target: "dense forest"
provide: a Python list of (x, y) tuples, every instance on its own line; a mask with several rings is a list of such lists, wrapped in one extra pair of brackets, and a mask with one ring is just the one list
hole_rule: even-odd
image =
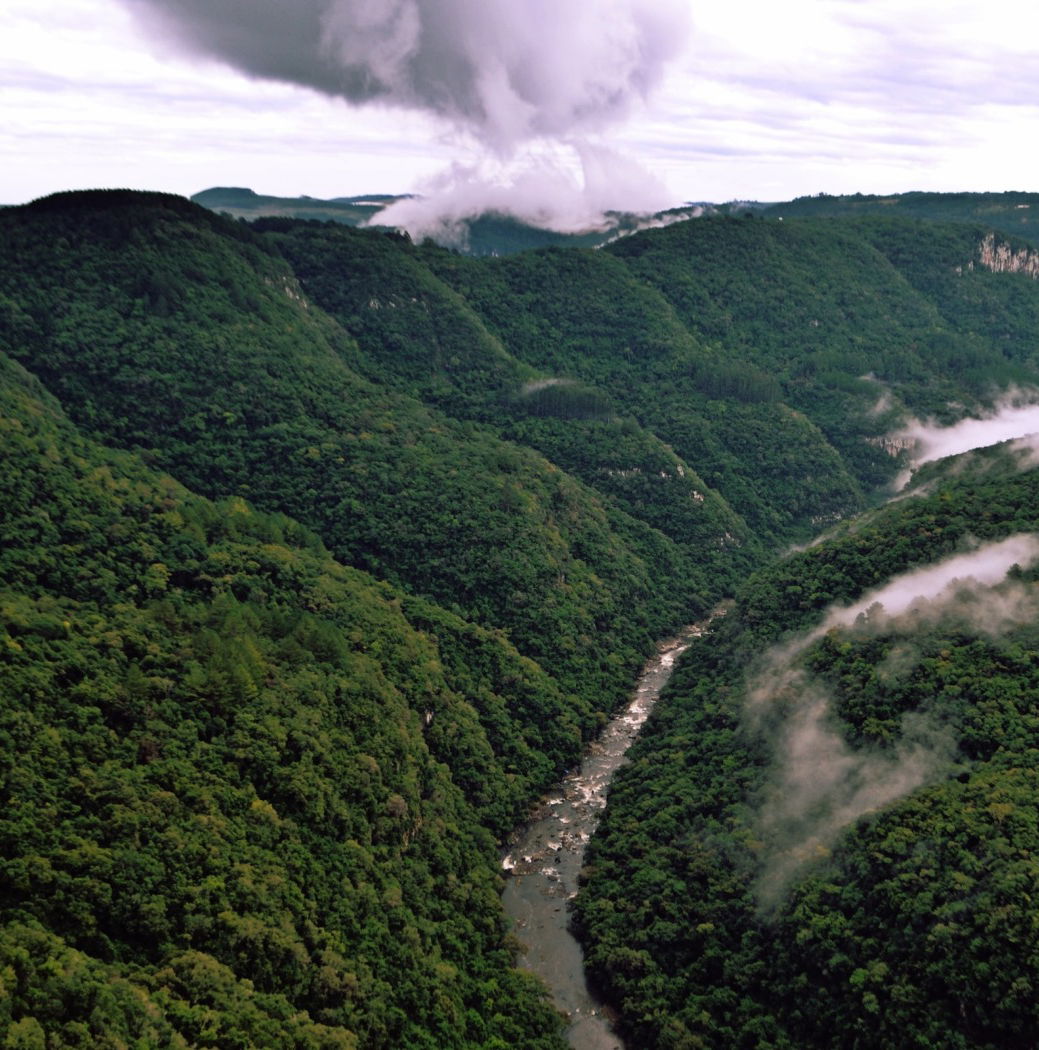
[[(847, 524), (820, 543), (755, 574), (741, 590), (732, 610), (690, 653), (612, 790), (605, 822), (593, 844), (577, 909), (593, 974), (619, 1004), (637, 1045), (677, 1047), (1028, 1047), (1037, 1029), (1034, 895), (1039, 891), (1039, 827), (1036, 820), (1039, 666), (1039, 472), (1002, 448), (933, 472), (910, 497)], [(1001, 562), (995, 580), (980, 577), (988, 557)], [(940, 581), (929, 580), (927, 567), (949, 568)]]
[[(518, 970), (501, 911), (498, 845), (615, 710), (654, 641), (734, 594), (736, 607), (688, 657), (612, 797), (575, 915), (595, 975), (641, 1047), (893, 1045), (1026, 1046), (1035, 1026), (1029, 893), (1034, 891), (1034, 572), (1026, 556), (974, 603), (1011, 609), (996, 631), (967, 599), (829, 624), (827, 611), (910, 569), (1036, 530), (1035, 470), (1005, 451), (918, 472), (914, 498), (882, 504), (908, 453), (893, 435), (912, 417), (954, 420), (1038, 379), (1039, 288), (1025, 265), (1032, 248), (982, 226), (897, 218), (705, 218), (625, 237), (599, 250), (558, 247), (481, 259), (391, 233), (284, 217), (241, 223), (169, 195), (103, 191), (63, 194), (0, 212), (0, 421), (4, 434), (0, 520), (0, 795), (0, 1035), (10, 1047), (561, 1047), (559, 1022), (536, 982)], [(825, 737), (854, 778), (920, 754), (920, 778), (878, 811), (816, 836), (807, 817), (777, 810), (778, 739), (826, 693)], [(766, 714), (749, 718), (746, 699), (774, 672), (787, 686)], [(825, 542), (776, 560), (831, 527)]]

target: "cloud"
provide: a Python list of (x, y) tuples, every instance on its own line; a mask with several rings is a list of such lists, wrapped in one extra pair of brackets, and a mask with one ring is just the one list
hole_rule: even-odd
[[(893, 748), (850, 748), (833, 717), (831, 697), (825, 684), (803, 667), (799, 657), (827, 632), (839, 628), (855, 633), (882, 632), (910, 639), (923, 623), (955, 616), (959, 629), (996, 637), (1014, 626), (1035, 622), (1039, 608), (1034, 586), (1006, 578), (1014, 564), (1024, 569), (1039, 561), (1039, 535), (1020, 534), (900, 575), (872, 590), (855, 603), (830, 607), (815, 630), (769, 651), (747, 685), (745, 712), (749, 726), (770, 740), (773, 770), (759, 803), (755, 824), (762, 844), (760, 876), (755, 888), (761, 907), (766, 911), (778, 904), (795, 874), (810, 860), (825, 855), (842, 830), (862, 816), (898, 800), (941, 774), (950, 764), (957, 749), (950, 730), (926, 714), (917, 712), (903, 717), (901, 738)], [(911, 670), (916, 658), (910, 643), (896, 648), (878, 671), (889, 679)]]
[(915, 446), (911, 459), (914, 467), (925, 463), (1011, 440), (1039, 435), (1039, 403), (1020, 403), (1020, 396), (1009, 395), (1001, 401), (991, 413), (981, 417), (965, 419), (951, 426), (941, 426), (932, 422), (914, 421), (896, 433), (895, 437), (912, 441)]
[(895, 480), (894, 487), (897, 492), (909, 485), (914, 470), (926, 463), (1011, 441), (1017, 442), (1012, 448), (1021, 455), (1023, 466), (1032, 465), (1039, 456), (1039, 405), (1036, 391), (1014, 389), (1007, 392), (996, 404), (992, 411), (981, 416), (964, 419), (950, 426), (915, 419), (889, 435), (889, 439), (907, 445), (910, 450), (910, 468), (903, 471)]
[(1013, 564), (1025, 569), (1039, 560), (1039, 537), (1025, 532), (983, 546), (974, 551), (950, 557), (932, 565), (908, 572), (865, 594), (859, 601), (847, 606), (832, 607), (825, 616), (821, 627), (812, 633), (813, 640), (834, 626), (851, 626), (874, 605), (882, 605), (887, 617), (896, 617), (909, 610), (914, 603), (922, 600), (939, 604), (951, 601), (959, 589), (989, 589), (1002, 581)]
[(466, 221), (486, 213), (508, 214), (535, 226), (563, 232), (579, 232), (607, 229), (604, 213), (612, 211), (650, 213), (666, 208), (671, 201), (667, 188), (644, 169), (611, 149), (577, 142), (571, 147), (580, 164), (577, 173), (564, 155), (528, 155), (509, 165), (487, 160), (469, 165), (457, 164), (426, 182), (419, 196), (398, 201), (374, 216), (372, 223), (407, 229), (414, 239), (429, 237), (442, 243), (464, 246), (467, 232)]
[(250, 76), (299, 84), (355, 104), (377, 103), (436, 115), (504, 155), (530, 139), (594, 131), (620, 119), (661, 80), (665, 65), (684, 48), (688, 7), (680, 0), (600, 0), (594, 5), (537, 0), (293, 0), (124, 0), (155, 36), (176, 49), (222, 61)]

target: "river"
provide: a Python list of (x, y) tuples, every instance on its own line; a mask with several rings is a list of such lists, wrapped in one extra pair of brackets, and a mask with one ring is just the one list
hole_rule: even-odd
[(589, 749), (579, 769), (573, 772), (546, 797), (529, 822), (514, 835), (502, 863), (509, 875), (502, 898), (517, 938), (527, 949), (518, 962), (543, 978), (557, 1006), (568, 1018), (567, 1039), (573, 1050), (622, 1050), (623, 1044), (615, 1032), (607, 1010), (591, 993), (585, 979), (582, 948), (568, 930), (568, 903), (575, 895), (586, 846), (606, 805), (606, 789), (670, 677), (678, 657), (705, 628), (708, 621), (690, 626), (661, 645), (642, 671), (627, 709), (613, 719)]

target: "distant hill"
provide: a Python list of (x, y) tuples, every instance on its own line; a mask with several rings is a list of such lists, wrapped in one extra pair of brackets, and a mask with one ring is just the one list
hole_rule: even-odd
[(1039, 237), (1039, 193), (1010, 191), (1001, 193), (945, 193), (915, 192), (887, 195), (865, 195), (861, 194), (832, 196), (825, 193), (810, 197), (800, 197), (788, 202), (765, 205), (753, 205), (754, 209), (770, 217), (841, 217), (879, 215), (926, 219), (932, 221), (981, 223), (1001, 232), (1035, 239)]
[[(948, 193), (914, 192), (886, 195), (831, 195), (823, 193), (782, 202), (733, 201), (725, 203), (699, 202), (652, 214), (617, 212), (606, 213), (602, 226), (582, 231), (562, 232), (542, 227), (501, 212), (492, 211), (451, 224), (450, 233), (433, 239), (471, 256), (494, 256), (547, 247), (600, 247), (645, 229), (665, 226), (694, 217), (836, 218), (879, 216), (921, 219), (934, 222), (981, 224), (999, 232), (1039, 240), (1039, 193), (1016, 191), (999, 193)], [(190, 199), (211, 210), (249, 221), (272, 217), (282, 217), (334, 222), (349, 226), (377, 225), (378, 212), (409, 195), (372, 194), (323, 200), (307, 196), (283, 197), (259, 194), (246, 187), (215, 187), (196, 194)]]
[[(436, 239), (469, 255), (480, 256), (504, 255), (531, 249), (550, 247), (597, 247), (646, 228), (667, 225), (708, 211), (721, 213), (730, 207), (697, 204), (652, 214), (609, 212), (601, 225), (584, 231), (562, 232), (526, 222), (509, 214), (493, 211), (451, 223), (450, 233)], [(304, 196), (290, 198), (258, 194), (251, 189), (238, 187), (215, 187), (196, 194), (189, 199), (203, 207), (235, 218), (250, 221), (273, 217), (328, 221), (354, 227), (371, 225), (382, 229), (376, 219), (380, 211), (399, 200), (409, 199), (407, 195), (374, 194), (325, 200)]]
[(215, 187), (193, 195), (190, 199), (203, 207), (237, 218), (252, 220), (267, 216), (288, 216), (296, 218), (339, 222), (352, 227), (366, 224), (381, 210), (401, 197), (379, 194), (323, 200), (307, 196), (293, 197), (281, 197), (258, 194), (251, 189), (238, 187)]

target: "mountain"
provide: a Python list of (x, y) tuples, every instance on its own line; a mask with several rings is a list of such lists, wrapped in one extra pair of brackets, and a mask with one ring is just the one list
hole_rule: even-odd
[[(553, 1047), (554, 1019), (528, 980), (509, 968), (513, 949), (503, 938), (491, 826), (513, 820), (518, 782), (551, 776), (552, 737), (566, 734), (568, 716), (555, 684), (504, 640), (334, 561), (317, 536), (282, 515), (262, 514), (237, 497), (211, 503), (131, 455), (85, 438), (36, 380), (4, 356), (0, 400), (4, 432), (2, 533), (3, 775), (0, 965), (5, 990), (2, 1022), (9, 1045), (164, 1046), (370, 1047), (484, 1045), (486, 1023), (518, 1045)], [(530, 710), (561, 724), (520, 727)]]
[[(818, 976), (787, 941), (769, 941), (746, 884), (759, 862), (745, 800), (770, 767), (772, 751), (740, 736), (737, 719), (747, 661), (891, 573), (1034, 527), (1028, 472), (1015, 463), (934, 475), (912, 500), (881, 506), (908, 455), (896, 431), (914, 415), (951, 419), (990, 407), (1009, 386), (1035, 385), (1039, 296), (1027, 244), (982, 226), (867, 217), (799, 220), (717, 215), (632, 234), (598, 249), (555, 246), (498, 258), (474, 258), (392, 232), (273, 215), (248, 225), (171, 195), (100, 191), (58, 195), (0, 213), (0, 392), (5, 440), (2, 517), (3, 877), (0, 893), (0, 1026), (11, 1045), (559, 1047), (557, 1022), (503, 931), (496, 846), (622, 702), (653, 642), (736, 593), (737, 608), (691, 657), (618, 789), (578, 913), (596, 973), (646, 1046), (750, 1037), (756, 1017), (789, 1040), (830, 1029), (845, 1000), (817, 1001), (809, 1018), (786, 1018), (764, 975), (773, 963), (782, 997)], [(975, 788), (1002, 792), (992, 741), (1028, 736), (1021, 701), (993, 712), (974, 694), (932, 713), (970, 751)], [(858, 706), (848, 684), (847, 745), (896, 746), (915, 695)], [(840, 683), (863, 677), (868, 645), (849, 634), (847, 650), (814, 640), (799, 658)], [(970, 998), (963, 1039), (1022, 1023), (1009, 990), (1005, 1012)], [(877, 998), (874, 959), (893, 970), (909, 947), (897, 943), (848, 971), (848, 986)], [(997, 679), (998, 658), (966, 634), (955, 666)], [(826, 923), (834, 905), (808, 874), (795, 888)], [(1012, 677), (1029, 664), (1027, 631), (1015, 626)], [(779, 562), (777, 554), (834, 526), (834, 538)], [(901, 635), (880, 653), (878, 682), (898, 658)], [(920, 643), (937, 668), (950, 639)], [(953, 775), (926, 785), (973, 783), (959, 758)], [(702, 951), (708, 923), (733, 934)], [(753, 1010), (730, 1003), (743, 978)], [(905, 991), (918, 1014), (925, 981)], [(1004, 886), (997, 850), (984, 864)], [(950, 827), (960, 802), (942, 795)], [(652, 918), (630, 902), (660, 901)]]
[(752, 576), (712, 635), (694, 647), (613, 789), (606, 818), (589, 856), (577, 912), (593, 976), (619, 1004), (635, 1045), (816, 1047), (934, 1045), (962, 1048), (1027, 1045), (1036, 1028), (1031, 898), (1039, 886), (1034, 688), (1039, 649), (1036, 556), (1039, 552), (1035, 456), (997, 448), (930, 468), (907, 497), (842, 525), (820, 543)]

